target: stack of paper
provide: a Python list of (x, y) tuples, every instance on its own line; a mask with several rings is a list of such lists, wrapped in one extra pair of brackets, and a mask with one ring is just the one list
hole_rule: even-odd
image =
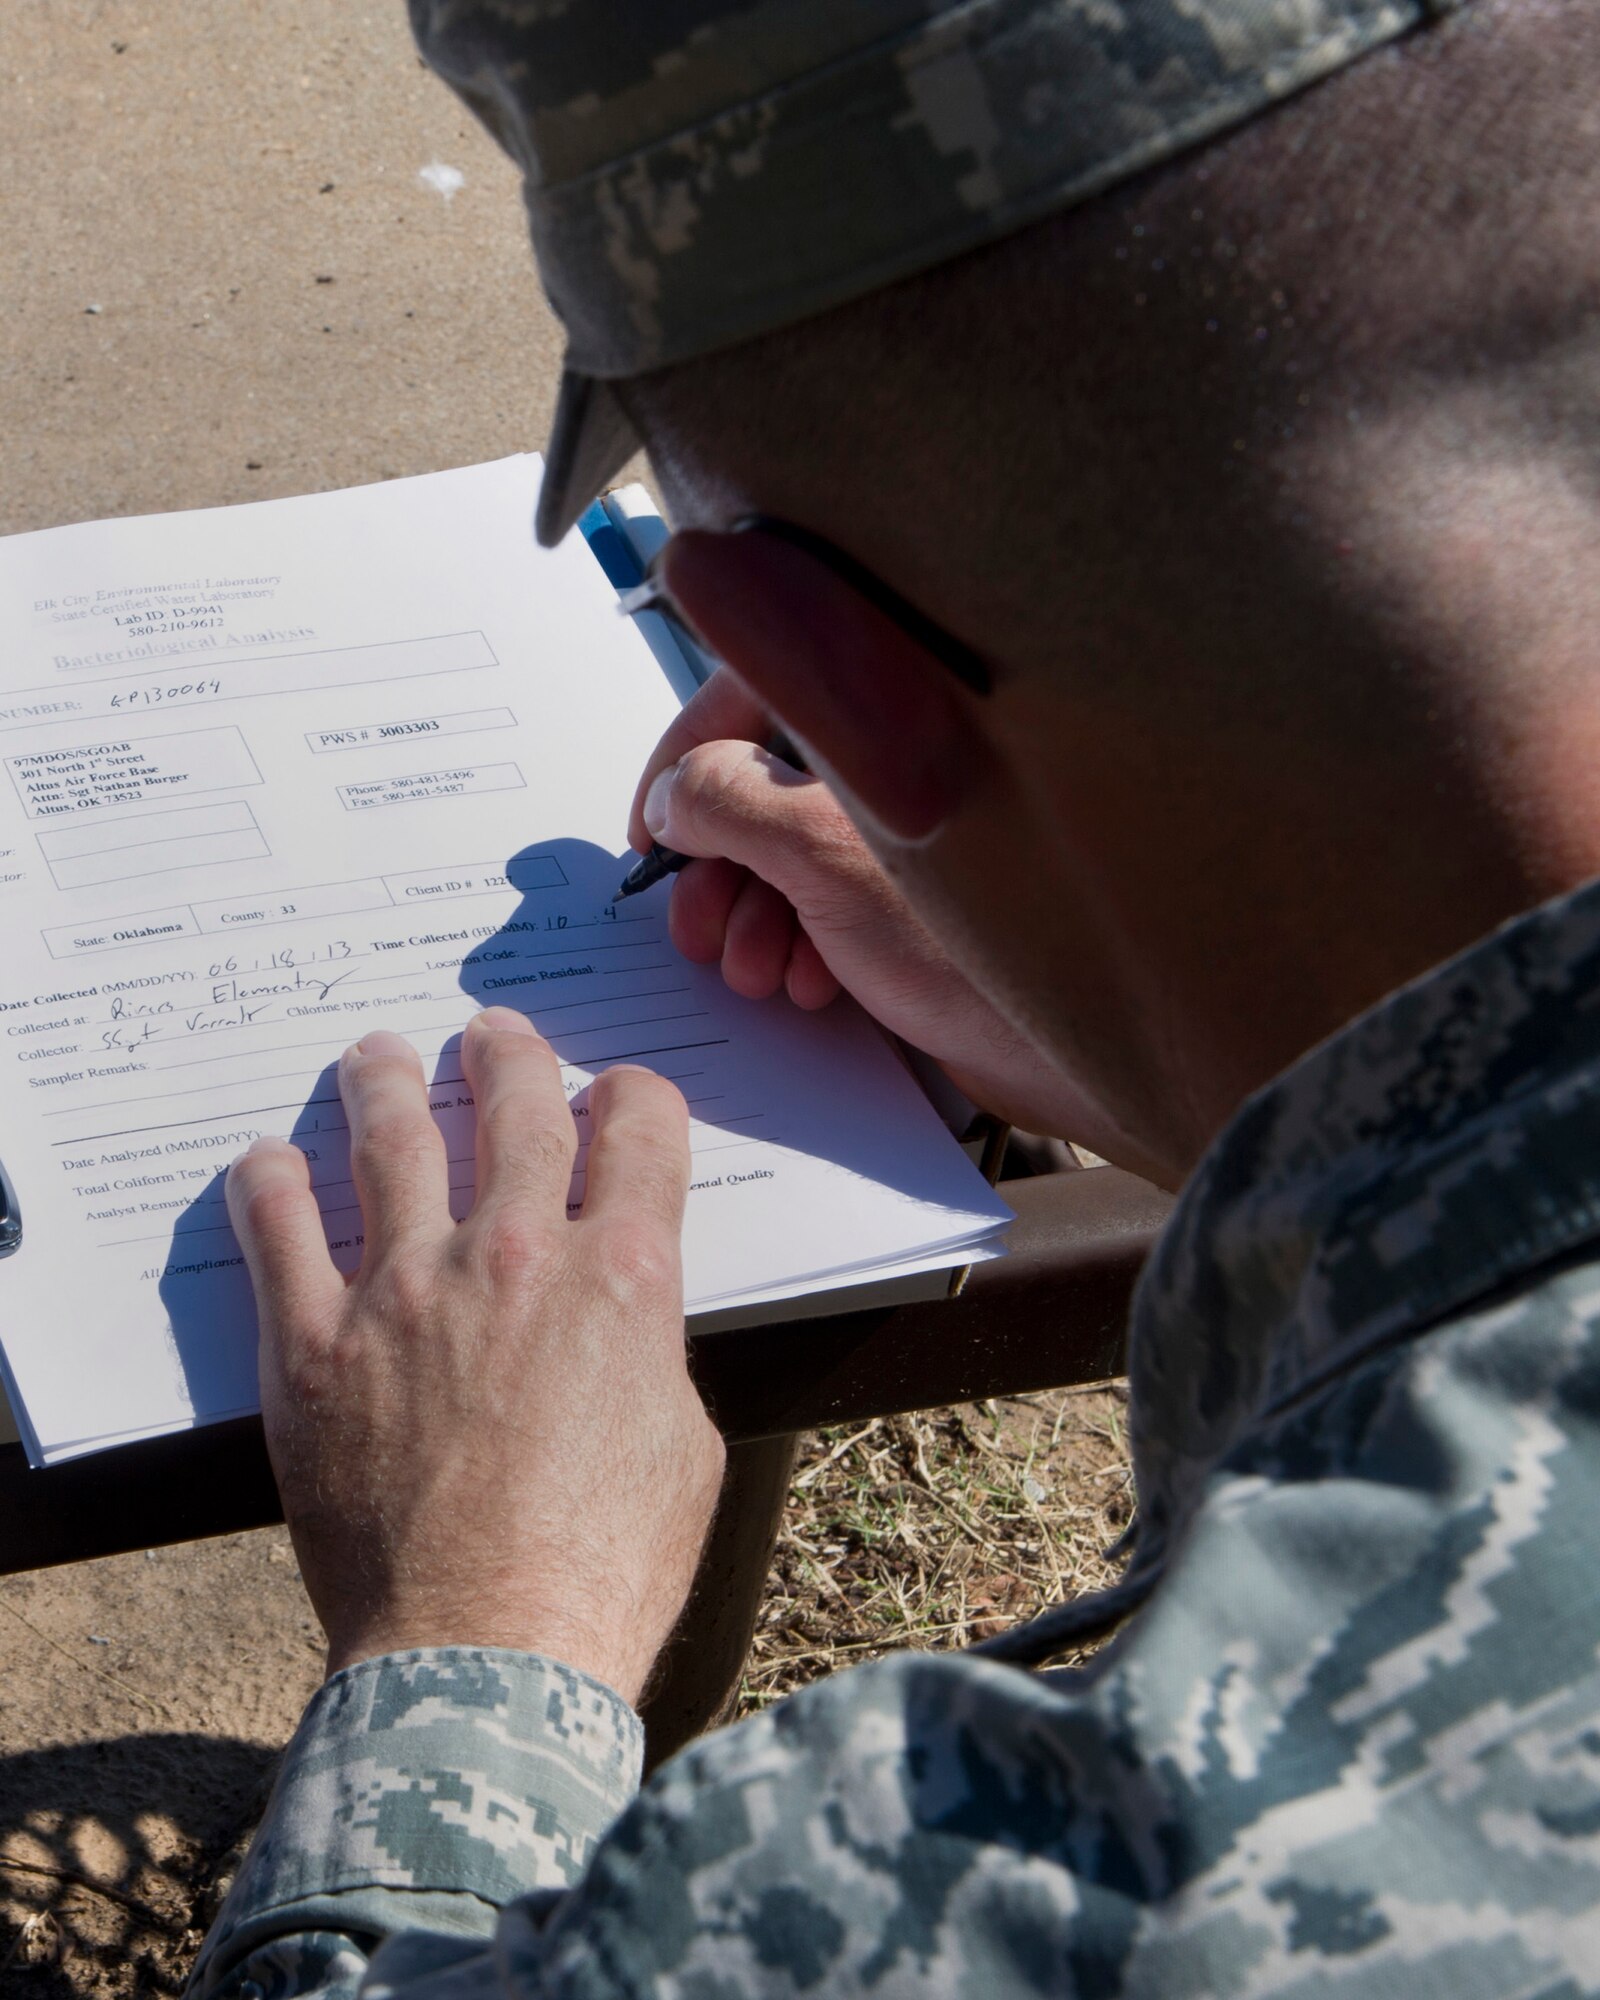
[(7, 1390), (32, 1459), (41, 1463), (256, 1408), (254, 1309), (222, 1199), (221, 1170), (259, 1133), (290, 1135), (307, 1150), (336, 1259), (357, 1266), (362, 1232), (331, 1064), (346, 1045), (378, 1025), (408, 1034), (428, 1064), (459, 1215), (471, 1204), (473, 1113), (457, 1055), (459, 1029), (480, 1004), (523, 1007), (554, 1043), (581, 1123), (586, 1082), (613, 1062), (645, 1063), (678, 1082), (693, 1112), (694, 1183), (684, 1233), (689, 1308), (746, 1306), (970, 1259), (1009, 1219), (879, 1032), (848, 1003), (808, 1017), (783, 1000), (750, 1004), (677, 955), (666, 935), (666, 886), (617, 906), (626, 812), (637, 775), (678, 700), (580, 537), (544, 554), (530, 536), (538, 461), (524, 458), (380, 486), (210, 512), (73, 526), (1, 541), (0, 884), (8, 943), (0, 979), (0, 1147), (25, 1217), (22, 1247), (0, 1267), (0, 1330)]

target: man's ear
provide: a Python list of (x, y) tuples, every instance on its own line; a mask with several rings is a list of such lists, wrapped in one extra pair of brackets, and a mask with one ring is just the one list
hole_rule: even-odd
[(661, 558), (665, 591), (690, 625), (796, 740), (818, 771), (832, 780), (892, 838), (911, 843), (927, 839), (953, 814), (967, 791), (978, 752), (978, 697), (961, 687), (938, 655), (824, 560), (790, 539), (752, 527), (729, 535), (690, 530), (675, 537)]

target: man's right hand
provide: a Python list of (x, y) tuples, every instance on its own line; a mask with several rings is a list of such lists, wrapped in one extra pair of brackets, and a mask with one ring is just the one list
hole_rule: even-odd
[(676, 878), (669, 919), (674, 943), (692, 961), (718, 963), (730, 988), (749, 998), (765, 998), (783, 989), (803, 1008), (825, 1007), (843, 987), (884, 1027), (933, 1058), (972, 1100), (1027, 1129), (1080, 1139), (1092, 1146), (1104, 1136), (1093, 1108), (966, 977), (916, 916), (826, 786), (761, 748), (774, 725), (737, 676), (722, 666), (675, 718), (647, 764), (635, 798), (628, 834), (641, 852), (654, 840), (701, 859)]

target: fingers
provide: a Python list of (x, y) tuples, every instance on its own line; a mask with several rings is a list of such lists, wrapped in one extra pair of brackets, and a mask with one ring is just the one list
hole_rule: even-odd
[(747, 999), (764, 999), (777, 992), (783, 984), (796, 929), (793, 908), (778, 891), (754, 875), (748, 875), (728, 916), (722, 963), (723, 978), (730, 988)]
[(629, 843), (640, 852), (647, 850), (652, 839), (643, 819), (643, 801), (655, 776), (701, 744), (726, 739), (763, 743), (771, 733), (773, 723), (767, 712), (732, 671), (720, 667), (686, 704), (664, 734), (644, 768), (631, 808), (628, 832)]
[(798, 928), (793, 905), (769, 886), (731, 862), (717, 859), (698, 862), (678, 878), (669, 907), (669, 927), (675, 947), (695, 964), (720, 962), (728, 985), (746, 998), (766, 998), (784, 985), (802, 1008), (826, 1006), (841, 988), (811, 940)]
[(351, 1170), (364, 1220), (367, 1259), (420, 1240), (435, 1239), (453, 1227), (448, 1208), (448, 1170), (444, 1142), (431, 1114), (422, 1064), (415, 1050), (398, 1035), (377, 1029), (345, 1053), (339, 1065), (339, 1084), (350, 1132)]
[(841, 983), (828, 966), (809, 937), (797, 929), (784, 977), (785, 988), (794, 1004), (810, 1012), (829, 1006), (841, 991)]
[(578, 1140), (554, 1051), (525, 1016), (508, 1007), (485, 1008), (469, 1024), (462, 1042), (463, 1067), (476, 1103), (477, 1212), (510, 1201), (530, 1202), (538, 1212), (562, 1218)]
[(690, 1173), (687, 1108), (677, 1087), (652, 1072), (628, 1065), (602, 1072), (589, 1091), (593, 1131), (588, 1152), (583, 1218), (584, 1224), (627, 1225), (641, 1233), (675, 1261)]
[(865, 877), (875, 872), (861, 841), (825, 784), (753, 744), (721, 739), (690, 750), (654, 779), (646, 803), (646, 822), (652, 837), (686, 854), (721, 857), (750, 868), (800, 907), (829, 879), (844, 875)]
[(675, 948), (695, 964), (712, 964), (721, 959), (729, 916), (747, 877), (747, 871), (726, 859), (701, 860), (676, 877), (669, 905), (669, 931)]
[(269, 1327), (285, 1316), (299, 1320), (317, 1317), (344, 1293), (344, 1280), (332, 1263), (318, 1206), (311, 1188), (309, 1164), (301, 1150), (281, 1139), (261, 1138), (230, 1169), (224, 1186), (229, 1216), (242, 1249), (262, 1311), (262, 1325)]

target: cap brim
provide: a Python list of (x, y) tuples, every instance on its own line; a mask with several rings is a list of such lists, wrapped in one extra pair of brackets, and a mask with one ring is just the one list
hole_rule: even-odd
[(640, 441), (610, 381), (564, 369), (545, 459), (545, 470), (535, 516), (535, 534), (541, 546), (554, 547), (640, 448)]

